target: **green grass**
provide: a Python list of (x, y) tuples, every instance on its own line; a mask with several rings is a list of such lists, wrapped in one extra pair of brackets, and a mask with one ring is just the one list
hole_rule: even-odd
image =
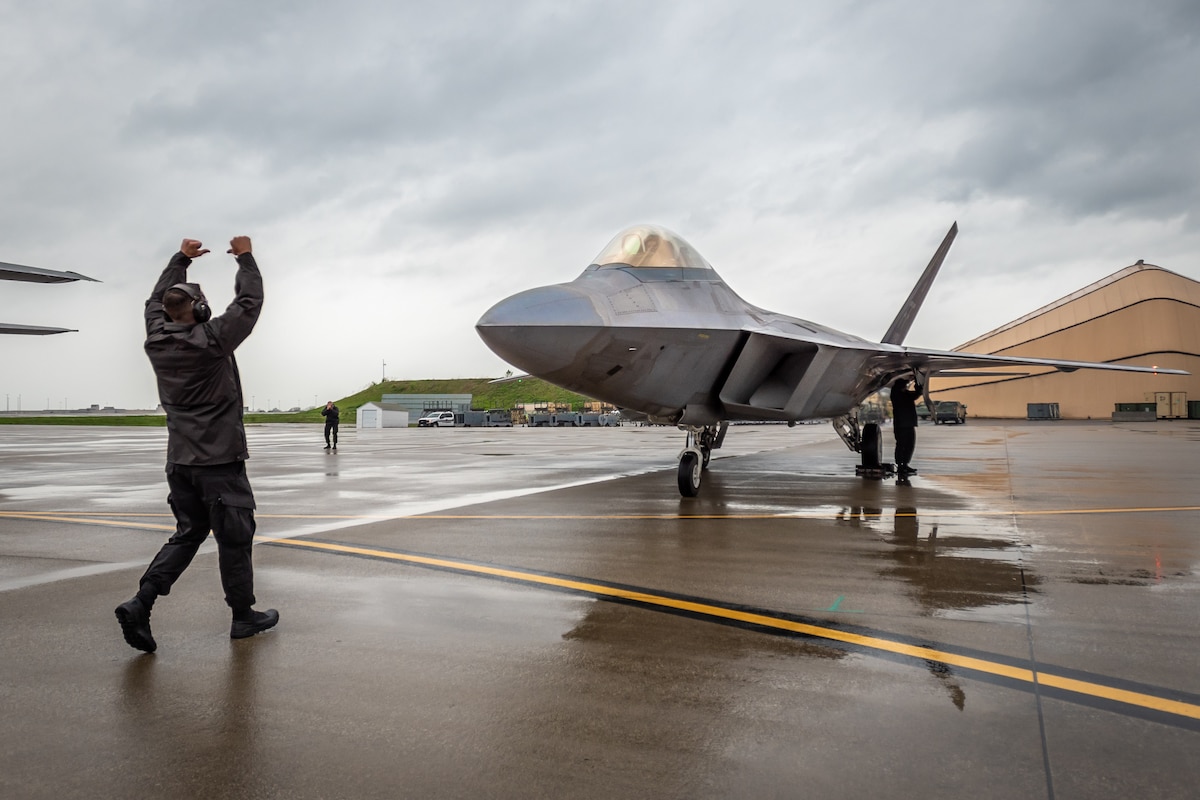
[(73, 426), (135, 426), (166, 427), (166, 417), (161, 415), (118, 416), (106, 415), (84, 416), (70, 416), (54, 415), (41, 417), (30, 416), (12, 417), (0, 417), (0, 424), (15, 425), (50, 425)]
[[(580, 411), (590, 398), (562, 389), (537, 378), (528, 377), (503, 383), (490, 383), (490, 378), (472, 378), (437, 380), (383, 381), (349, 396), (333, 400), (339, 409), (339, 418), (342, 423), (355, 424), (357, 408), (368, 402), (380, 402), (383, 394), (473, 394), (473, 407), (477, 409), (503, 408), (509, 409), (520, 403), (552, 402), (561, 405), (569, 404), (573, 410)], [(121, 416), (111, 415), (77, 416), (48, 415), (43, 416), (0, 417), (0, 424), (122, 426), (165, 426), (166, 420), (164, 415), (139, 415)], [(293, 413), (245, 413), (245, 424), (268, 423), (324, 423), (321, 413), (323, 405), (313, 410)]]

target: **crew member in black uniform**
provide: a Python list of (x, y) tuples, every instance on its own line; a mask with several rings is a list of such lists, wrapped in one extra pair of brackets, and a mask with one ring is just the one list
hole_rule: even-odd
[(895, 380), (891, 388), (891, 397), (895, 443), (895, 458), (897, 474), (902, 477), (918, 473), (916, 469), (911, 467), (909, 463), (914, 453), (918, 420), (916, 409), (916, 401), (922, 394), (922, 387), (915, 382), (912, 390), (908, 389), (909, 380), (905, 378)]
[(328, 401), (321, 413), (325, 418), (324, 437), (326, 442), (325, 449), (331, 449), (330, 444), (331, 431), (332, 433), (332, 449), (336, 450), (338, 441), (339, 411), (338, 407), (332, 401)]
[(228, 252), (236, 257), (235, 298), (222, 315), (214, 317), (198, 284), (187, 283), (187, 269), (193, 260), (211, 252), (198, 241), (186, 238), (161, 275), (145, 305), (146, 339), (144, 347), (156, 374), (160, 400), (167, 417), (168, 445), (166, 472), (169, 491), (168, 502), (178, 523), (175, 532), (159, 551), (140, 580), (136, 596), (114, 609), (127, 644), (150, 653), (157, 648), (148, 623), (156, 597), (168, 594), (212, 530), (217, 543), (219, 570), (227, 604), (232, 610), (231, 639), (246, 638), (274, 627), (279, 619), (277, 610), (254, 611), (252, 552), (255, 501), (245, 468), (248, 451), (242, 417), (243, 397), (234, 351), (253, 331), (263, 304), (263, 283), (247, 236), (233, 237)]

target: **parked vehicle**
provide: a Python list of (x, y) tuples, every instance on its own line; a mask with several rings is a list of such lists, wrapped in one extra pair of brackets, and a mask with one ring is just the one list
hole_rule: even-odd
[(936, 403), (935, 424), (944, 424), (950, 422), (957, 424), (961, 424), (965, 423), (967, 406), (957, 401), (940, 401)]
[(434, 411), (428, 413), (417, 421), (418, 427), (455, 427), (455, 416), (453, 412), (449, 411)]

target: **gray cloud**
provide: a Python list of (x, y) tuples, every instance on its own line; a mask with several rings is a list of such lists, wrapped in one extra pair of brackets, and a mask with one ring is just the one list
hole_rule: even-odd
[[(1188, 274), (1197, 274), (1198, 95), (1200, 12), (1193, 2), (1165, 2), (1141, 10), (1116, 2), (914, 3), (666, 2), (232, 3), (52, 2), (0, 8), (0, 62), (11, 124), (0, 152), (3, 259), (84, 272), (105, 280), (83, 289), (0, 294), (0, 319), (87, 330), (38, 344), (4, 341), (6, 391), (62, 396), (65, 387), (111, 387), (130, 406), (154, 400), (137, 336), (142, 296), (183, 235), (218, 243), (238, 232), (254, 234), (271, 293), (262, 325), (246, 346), (247, 393), (335, 396), (369, 381), (383, 358), (412, 376), (503, 372), (472, 332), (473, 321), (493, 300), (528, 285), (571, 279), (618, 228), (639, 221), (665, 223), (692, 241), (748, 300), (874, 336), (952, 218), (963, 230), (912, 340), (950, 347), (1142, 257)], [(211, 293), (228, 292), (228, 265), (217, 252), (195, 267)], [(435, 360), (416, 346), (431, 328), (443, 343)], [(1004, 275), (1020, 276), (1024, 290), (1005, 296)], [(331, 364), (327, 375), (304, 374), (312, 362)], [(48, 359), (63, 366), (52, 375), (37, 366)], [(292, 346), (304, 351), (298, 364), (283, 355)], [(96, 347), (113, 365), (98, 371)]]

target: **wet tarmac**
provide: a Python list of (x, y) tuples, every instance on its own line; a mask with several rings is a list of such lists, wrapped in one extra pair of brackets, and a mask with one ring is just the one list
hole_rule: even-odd
[(280, 609), (280, 627), (250, 640), (231, 641), (211, 545), (153, 612), (157, 654), (143, 655), (124, 644), (113, 614), (171, 529), (163, 470), (165, 430), (10, 426), (0, 429), (0, 702), (0, 796), (8, 798), (478, 798), (862, 798), (1192, 798), (1200, 781), (1200, 423), (970, 422), (964, 426), (921, 426), (915, 476), (908, 484), (854, 477), (854, 459), (828, 426), (735, 426), (695, 499), (679, 498), (673, 466), (684, 436), (668, 428), (344, 430), (338, 453), (325, 452), (319, 426), (251, 426), (249, 471), (259, 502), (256, 571), (259, 606)]

